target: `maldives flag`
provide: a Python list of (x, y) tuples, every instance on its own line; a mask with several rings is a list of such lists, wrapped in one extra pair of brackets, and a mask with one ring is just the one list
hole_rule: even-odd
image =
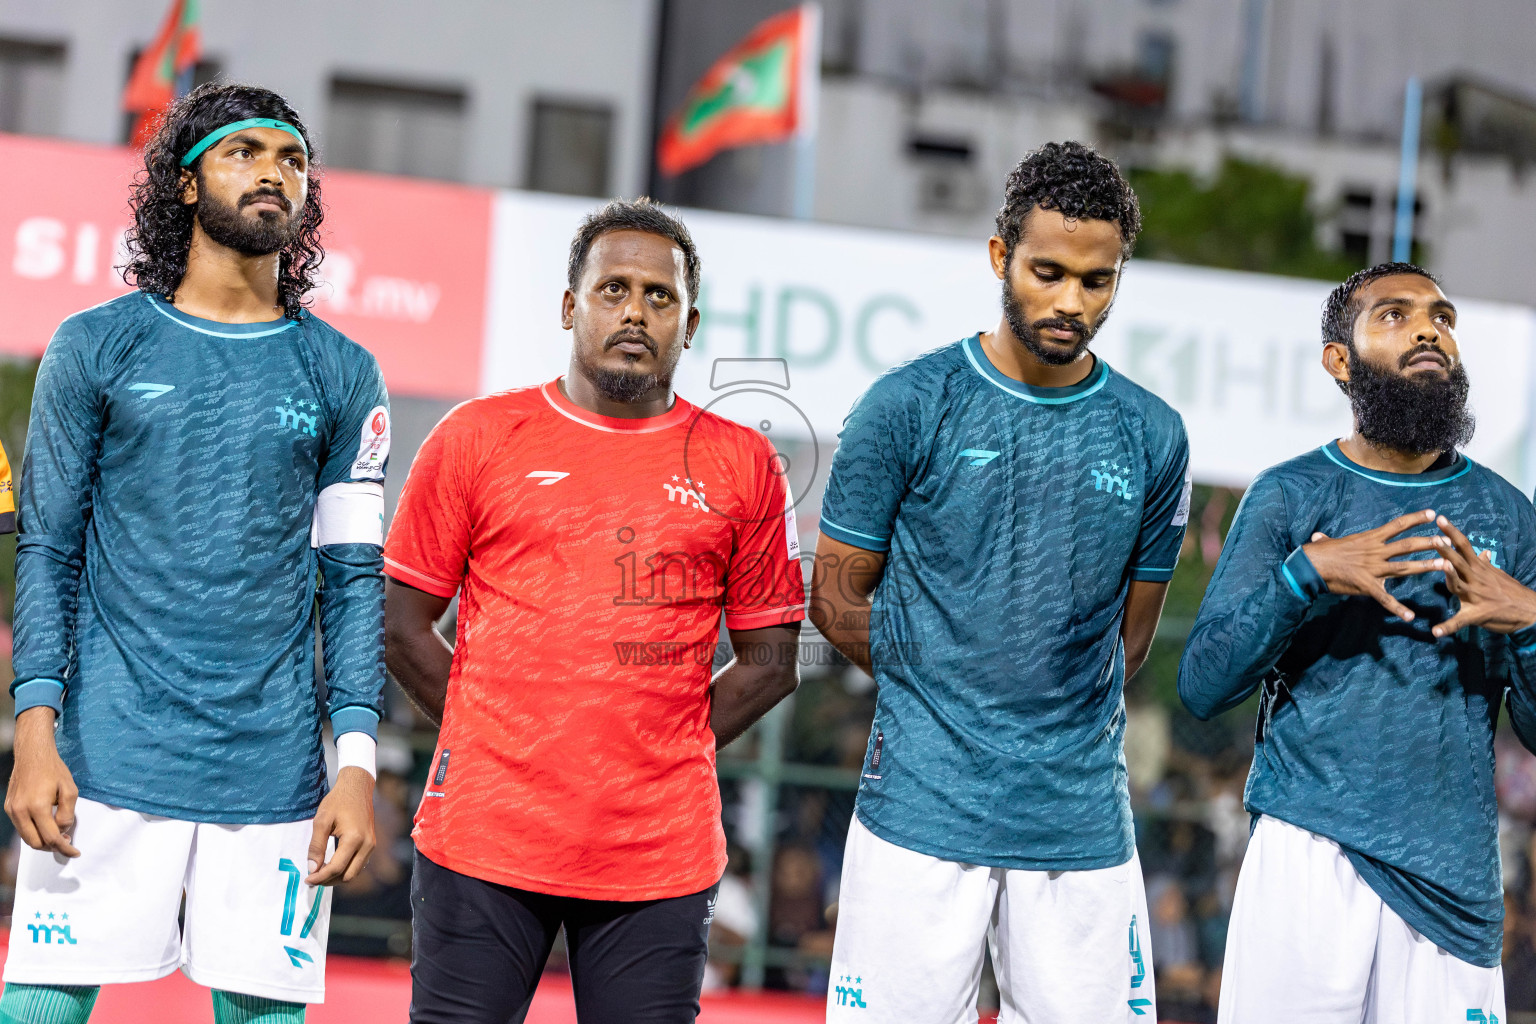
[(819, 66), (819, 6), (808, 3), (765, 20), (714, 64), (689, 91), (680, 108), (667, 122), (658, 144), (657, 163), (662, 174), (671, 177), (703, 163), (721, 151), (742, 146), (777, 143), (814, 133)]
[(195, 67), (201, 56), (198, 0), (173, 0), (170, 10), (153, 43), (140, 55), (131, 72), (122, 96), (122, 109), (138, 114), (129, 144), (142, 149), (156, 126), (157, 116), (177, 98), (190, 90)]

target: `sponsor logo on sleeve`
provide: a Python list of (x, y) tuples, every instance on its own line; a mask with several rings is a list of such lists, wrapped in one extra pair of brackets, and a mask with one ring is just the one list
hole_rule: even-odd
[(1192, 477), (1186, 473), (1181, 496), (1171, 523), (1172, 526), (1184, 526), (1188, 523), (1192, 496)]
[(382, 480), (384, 476), (384, 466), (390, 450), (390, 426), (388, 410), (382, 405), (376, 407), (368, 413), (362, 428), (359, 449), (350, 474), (352, 479), (365, 479)]
[(784, 522), (788, 559), (797, 559), (800, 554), (800, 545), (792, 495), (786, 488), (786, 495), (784, 517)]

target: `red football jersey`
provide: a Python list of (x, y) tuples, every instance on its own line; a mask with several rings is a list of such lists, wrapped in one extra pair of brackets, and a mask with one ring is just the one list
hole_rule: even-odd
[(552, 383), (471, 400), (450, 412), (425, 441), (411, 468), (385, 546), (386, 573), (400, 582), (445, 597), (460, 591), (455, 652), (436, 756), (413, 832), (419, 851), (444, 867), (485, 880), (555, 895), (616, 901), (666, 898), (702, 891), (720, 879), (726, 859), (710, 712), (711, 665), (723, 610), (728, 627), (746, 630), (803, 619), (804, 592), (793, 511), (773, 447), (764, 436), (677, 398), (670, 412), (644, 420), (606, 418), (577, 407)]

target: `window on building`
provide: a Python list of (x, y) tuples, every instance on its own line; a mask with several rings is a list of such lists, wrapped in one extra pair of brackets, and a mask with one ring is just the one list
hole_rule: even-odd
[[(1361, 266), (1369, 266), (1389, 259), (1392, 252), (1396, 213), (1396, 189), (1389, 187), (1379, 192), (1367, 185), (1348, 186), (1341, 195), (1339, 209), (1335, 222), (1338, 233), (1340, 251), (1353, 262)], [(1422, 255), (1424, 219), (1423, 196), (1416, 196), (1414, 202), (1410, 260), (1417, 261)]]
[(321, 158), (330, 166), (450, 180), (463, 179), (467, 100), (464, 90), (415, 86), (337, 77), (331, 83), (328, 127)]
[(972, 143), (963, 139), (932, 136), (918, 136), (909, 140), (908, 153), (918, 169), (917, 194), (919, 210), (928, 213), (968, 215), (978, 212), (986, 202), (977, 171)]
[[(194, 66), (189, 90), (215, 80), (222, 72), (222, 65), (214, 60), (200, 60)], [(123, 111), (119, 138), (124, 145), (131, 140), (134, 125), (138, 117), (138, 113)], [(123, 81), (126, 85), (143, 51), (141, 47), (131, 52), (125, 68)]]
[(1374, 211), (1374, 192), (1368, 187), (1348, 188), (1342, 195), (1338, 221), (1340, 251), (1352, 262), (1364, 266), (1371, 264)]
[(1143, 33), (1138, 42), (1137, 50), (1136, 67), (1139, 77), (1150, 82), (1162, 83), (1166, 86), (1172, 80), (1176, 50), (1176, 41), (1171, 34), (1161, 31)]
[(62, 45), (0, 38), (0, 131), (44, 135), (59, 134), (62, 130), (64, 71), (66, 48)]
[(605, 105), (575, 103), (537, 98), (533, 105), (528, 153), (527, 188), (539, 191), (598, 197), (610, 195), (609, 170), (614, 116), (611, 108)]

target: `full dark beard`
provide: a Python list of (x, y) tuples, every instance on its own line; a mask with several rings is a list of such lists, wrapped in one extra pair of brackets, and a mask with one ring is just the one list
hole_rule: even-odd
[[(1062, 318), (1045, 318), (1031, 322), (1026, 320), (1023, 309), (1012, 289), (1009, 279), (1005, 276), (1003, 282), (1003, 310), (1005, 319), (1014, 334), (1037, 360), (1047, 365), (1067, 365), (1076, 361), (1088, 346), (1108, 315), (1108, 309), (1092, 327), (1079, 321)], [(1068, 329), (1078, 332), (1078, 339), (1070, 349), (1050, 347), (1042, 339), (1042, 331), (1055, 328)]]
[(238, 206), (230, 206), (212, 198), (200, 182), (199, 198), (196, 209), (197, 220), (209, 238), (220, 245), (246, 256), (264, 256), (280, 251), (293, 241), (298, 232), (302, 218), (287, 214), (263, 213), (254, 218), (243, 217)]
[(1347, 390), (1359, 434), (1373, 445), (1414, 455), (1447, 452), (1463, 447), (1472, 439), (1476, 421), (1467, 407), (1469, 383), (1464, 367), (1458, 364), (1447, 377), (1429, 373), (1410, 375), (1377, 367), (1360, 357), (1352, 348), (1349, 355), (1350, 379)]
[(577, 369), (597, 391), (612, 401), (626, 404), (640, 400), (659, 387), (670, 389), (673, 374), (670, 369), (664, 374), (658, 372), (642, 373), (627, 369), (616, 370), (589, 362), (578, 353), (575, 360)]

